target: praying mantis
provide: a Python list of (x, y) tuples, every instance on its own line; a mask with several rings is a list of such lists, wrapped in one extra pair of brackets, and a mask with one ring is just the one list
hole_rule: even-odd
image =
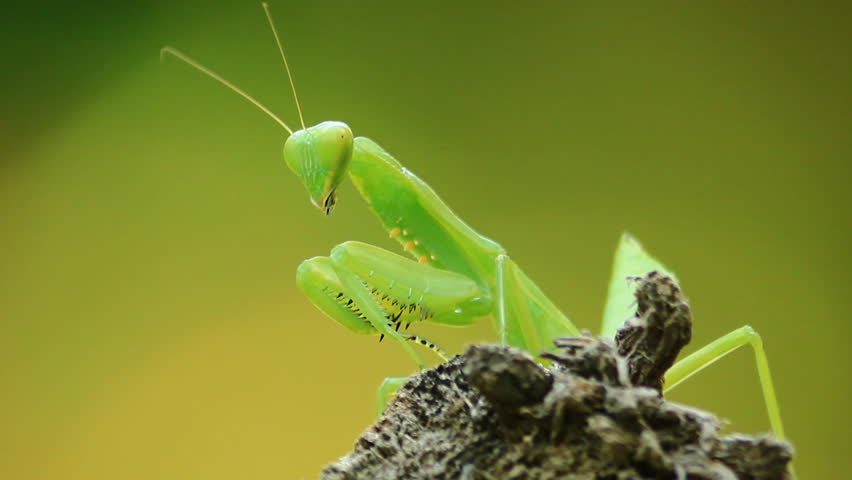
[[(284, 50), (266, 3), (262, 4), (286, 69), (298, 110), (301, 128), (295, 131), (251, 96), (188, 56), (171, 47), (164, 47), (160, 53), (172, 55), (239, 94), (279, 123), (289, 134), (283, 148), (285, 162), (307, 189), (311, 202), (325, 214), (331, 214), (337, 202), (336, 191), (347, 175), (389, 236), (398, 241), (409, 258), (362, 242), (348, 241), (335, 246), (328, 256), (317, 256), (304, 261), (297, 269), (296, 282), (313, 304), (328, 316), (353, 333), (388, 338), (398, 342), (422, 369), (425, 364), (413, 346), (420, 344), (446, 359), (448, 355), (433, 343), (420, 336), (406, 332), (410, 324), (427, 321), (450, 326), (466, 326), (485, 316), (492, 316), (501, 344), (517, 347), (534, 354), (553, 349), (552, 339), (562, 336), (579, 336), (581, 332), (521, 269), (502, 246), (471, 228), (446, 205), (431, 187), (371, 139), (355, 136), (345, 122), (327, 121), (306, 127)], [(666, 391), (745, 344), (752, 347), (771, 430), (778, 438), (784, 438), (781, 417), (761, 336), (747, 325), (723, 336), (676, 363), (665, 375)], [(625, 233), (617, 248), (600, 335), (610, 338), (629, 315), (634, 296), (626, 279), (657, 270), (673, 274), (645, 251), (637, 241)], [(394, 377), (386, 379), (379, 388), (380, 408), (388, 394), (396, 390), (406, 378)]]

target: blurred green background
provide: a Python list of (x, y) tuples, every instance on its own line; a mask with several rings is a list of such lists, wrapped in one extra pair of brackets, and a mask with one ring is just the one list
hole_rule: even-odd
[[(281, 63), (258, 2), (161, 2), (133, 6), (117, 3), (71, 5), (55, 2), (5, 8), (2, 26), (2, 110), (0, 128), (0, 477), (12, 479), (215, 478), (311, 478), (348, 449), (372, 419), (375, 388), (384, 376), (410, 374), (415, 367), (397, 344), (354, 336), (316, 311), (295, 287), (294, 270), (302, 259), (327, 252), (337, 243), (354, 238), (397, 250), (348, 183), (331, 218), (317, 212), (280, 157), (285, 135), (273, 121), (224, 88), (170, 57), (160, 64), (157, 50), (166, 43), (181, 49), (256, 96), (292, 124), (299, 123)], [(746, 323), (764, 335), (789, 436), (796, 445), (801, 478), (838, 478), (849, 471), (849, 327), (850, 101), (849, 9), (813, 3), (792, 5), (722, 2), (621, 6), (517, 3), (275, 2), (271, 5), (286, 45), (307, 121), (344, 120), (360, 135), (372, 137), (428, 182), (470, 225), (500, 242), (578, 324), (595, 330), (600, 321), (612, 254), (620, 232), (629, 230), (678, 273), (695, 312), (694, 348)], [(673, 392), (673, 399), (713, 411), (730, 421), (730, 430), (760, 433), (768, 428), (750, 351), (742, 349)], [(418, 326), (417, 330), (456, 352), (469, 342), (495, 339), (488, 320), (470, 329)]]

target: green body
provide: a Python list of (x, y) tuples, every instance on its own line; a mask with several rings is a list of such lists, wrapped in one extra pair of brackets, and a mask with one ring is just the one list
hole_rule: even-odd
[[(167, 47), (160, 52), (172, 54), (232, 89), (269, 114), (291, 133), (284, 146), (285, 162), (304, 183), (313, 204), (329, 215), (336, 205), (336, 190), (347, 174), (389, 235), (398, 240), (411, 259), (361, 242), (345, 242), (334, 248), (328, 257), (314, 257), (303, 262), (297, 270), (297, 283), (319, 309), (353, 333), (386, 336), (399, 341), (421, 368), (424, 364), (411, 345), (418, 342), (445, 357), (442, 350), (419, 336), (398, 332), (413, 323), (427, 321), (456, 326), (468, 325), (481, 317), (491, 316), (502, 343), (520, 348), (534, 355), (553, 348), (552, 339), (561, 336), (578, 336), (580, 332), (506, 254), (505, 248), (476, 232), (450, 210), (435, 192), (373, 141), (363, 137), (354, 138), (348, 126), (340, 122), (324, 122), (295, 132), (249, 95), (178, 51)], [(666, 383), (672, 387), (741, 346), (752, 345), (756, 358), (757, 368), (773, 433), (785, 437), (767, 360), (759, 334), (747, 326), (731, 332), (676, 363), (666, 374)], [(633, 238), (624, 234), (617, 249), (600, 335), (611, 338), (624, 320), (634, 315), (634, 297), (627, 280), (656, 269), (673, 276), (662, 264), (647, 254)], [(385, 399), (406, 379), (402, 377), (387, 378), (379, 388), (379, 411), (383, 408)]]
[[(314, 257), (299, 265), (297, 283), (323, 312), (354, 333), (388, 336), (398, 340), (421, 367), (423, 363), (410, 345), (410, 341), (424, 343), (420, 337), (399, 335), (399, 327), (422, 320), (451, 325), (465, 325), (486, 314), (493, 318), (502, 343), (521, 348), (535, 355), (552, 348), (554, 337), (580, 335), (579, 331), (506, 254), (502, 246), (476, 232), (450, 210), (431, 188), (370, 139), (357, 137), (350, 157), (346, 148), (326, 147), (326, 152), (345, 152), (337, 157), (309, 151), (316, 138), (331, 138), (335, 142), (348, 145), (351, 132), (341, 122), (325, 122), (293, 134), (285, 146), (285, 160), (305, 184), (315, 204), (329, 213), (329, 201), (342, 178), (340, 165), (346, 165), (353, 183), (388, 233), (402, 244), (412, 260), (361, 242), (346, 242), (334, 248), (329, 257)], [(666, 377), (669, 389), (742, 345), (751, 345), (755, 351), (758, 371), (773, 433), (783, 438), (783, 429), (768, 365), (759, 335), (750, 327), (743, 327), (722, 337), (672, 366)], [(634, 296), (628, 280), (656, 269), (676, 278), (672, 272), (646, 252), (634, 238), (624, 234), (617, 248), (600, 335), (612, 338), (623, 322), (633, 314)], [(385, 399), (405, 378), (388, 378), (379, 390), (379, 411), (383, 408)]]
[(401, 341), (419, 364), (424, 364), (407, 343), (411, 338), (398, 333), (399, 326), (426, 320), (449, 325), (466, 325), (485, 315), (494, 317), (502, 342), (533, 352), (550, 349), (554, 337), (579, 334), (578, 330), (540, 291), (507, 255), (503, 247), (475, 231), (458, 217), (425, 182), (403, 166), (374, 142), (364, 137), (352, 138), (348, 127), (340, 122), (325, 122), (296, 132), (286, 142), (284, 152), (286, 162), (303, 181), (315, 205), (330, 214), (336, 201), (334, 193), (346, 171), (359, 192), (389, 234), (399, 242), (411, 259), (359, 242), (347, 242), (336, 247), (329, 257), (315, 257), (302, 263), (297, 272), (297, 283), (322, 311), (354, 333), (385, 335)]

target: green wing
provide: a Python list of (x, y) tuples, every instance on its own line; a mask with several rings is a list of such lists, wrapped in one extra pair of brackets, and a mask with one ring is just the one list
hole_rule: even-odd
[(610, 281), (601, 330), (601, 336), (612, 338), (623, 322), (635, 313), (635, 300), (632, 287), (629, 278), (641, 276), (653, 270), (661, 271), (677, 281), (676, 276), (660, 262), (648, 254), (637, 240), (625, 231), (622, 235), (615, 254), (612, 277)]

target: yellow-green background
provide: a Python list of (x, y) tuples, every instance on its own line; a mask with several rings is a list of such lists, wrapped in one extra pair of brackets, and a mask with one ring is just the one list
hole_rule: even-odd
[[(342, 189), (340, 207), (330, 218), (319, 214), (280, 158), (285, 133), (255, 108), (172, 58), (160, 64), (157, 50), (166, 43), (180, 48), (252, 93), (293, 124), (298, 123), (280, 61), (258, 3), (160, 2), (134, 6), (119, 2), (68, 5), (50, 2), (3, 8), (0, 144), (0, 479), (309, 478), (348, 449), (371, 420), (375, 389), (383, 376), (412, 373), (413, 364), (396, 344), (352, 335), (317, 312), (294, 286), (294, 271), (299, 262), (352, 238), (394, 248), (349, 184)], [(801, 478), (840, 478), (849, 471), (850, 276), (850, 71), (849, 10), (828, 5), (730, 2), (572, 6), (567, 3), (276, 2), (271, 5), (284, 36), (308, 122), (338, 119), (377, 141), (429, 182), (474, 228), (499, 241), (581, 327), (598, 328), (614, 245), (623, 228), (632, 232), (680, 275), (695, 312), (694, 347), (748, 322), (764, 335), (789, 436), (796, 445)], [(728, 418), (734, 431), (757, 432), (768, 429), (750, 353), (744, 349), (706, 371), (671, 396)], [(455, 352), (471, 341), (494, 338), (488, 321), (469, 329), (417, 328)]]

